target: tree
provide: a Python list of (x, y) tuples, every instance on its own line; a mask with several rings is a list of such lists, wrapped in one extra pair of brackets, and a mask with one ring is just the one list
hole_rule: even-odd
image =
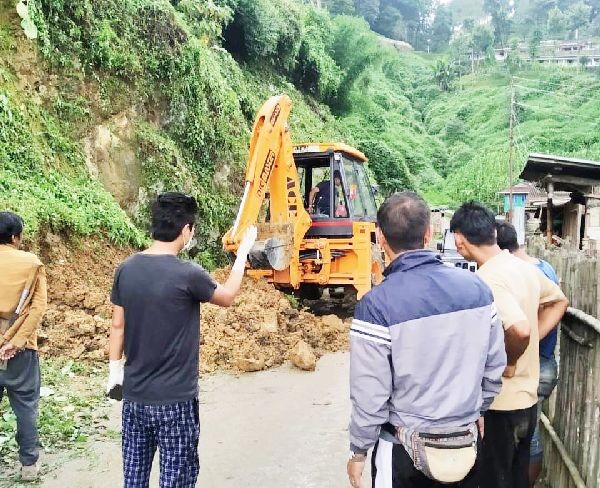
[(511, 41), (510, 48), (507, 53), (505, 60), (506, 67), (511, 75), (515, 74), (521, 66), (521, 60), (520, 56), (519, 49), (518, 39), (512, 39)]
[(570, 29), (574, 31), (575, 30), (588, 25), (590, 21), (591, 11), (592, 13), (592, 7), (586, 4), (581, 0), (570, 7), (569, 8), (566, 13), (568, 20)]
[(454, 70), (459, 77), (469, 72), (472, 64), (470, 58), (472, 52), (473, 40), (471, 34), (461, 33), (455, 36), (454, 36), (450, 43), (450, 50), (449, 48), (450, 57)]
[(478, 53), (483, 54), (487, 54), (492, 49), (494, 41), (494, 37), (493, 32), (491, 27), (486, 25), (477, 25), (473, 31), (472, 36), (472, 41), (473, 49)]
[(590, 61), (590, 59), (589, 57), (584, 55), (585, 56), (580, 56), (578, 60), (582, 70), (586, 68)]
[(380, 10), (380, 0), (356, 0), (355, 4), (357, 13), (359, 13), (369, 24), (373, 25), (379, 16)]
[(536, 29), (533, 34), (529, 42), (529, 54), (531, 61), (535, 61), (539, 54), (539, 50), (542, 38), (543, 38), (543, 33), (538, 29)]
[(595, 16), (591, 23), (591, 34), (594, 36), (600, 36), (600, 14)]
[(354, 15), (356, 12), (354, 2), (354, 0), (329, 0), (325, 2), (327, 8), (332, 14), (337, 15)]
[(556, 38), (561, 38), (567, 28), (567, 18), (559, 8), (555, 7), (549, 12), (548, 16), (547, 27), (548, 33), (552, 36)]
[(471, 18), (465, 18), (462, 23), (462, 27), (465, 32), (470, 32), (474, 29), (475, 25), (475, 19)]
[(379, 33), (389, 38), (399, 40), (406, 40), (407, 34), (406, 26), (403, 18), (400, 12), (395, 8), (387, 4), (382, 6), (380, 13), (373, 27)]
[(440, 5), (436, 10), (431, 29), (431, 37), (432, 49), (439, 52), (443, 50), (448, 46), (452, 33), (452, 29), (453, 25), (452, 20), (452, 13), (447, 7)]
[(496, 43), (500, 45), (505, 45), (511, 31), (512, 25), (511, 16), (513, 12), (512, 4), (510, 0), (484, 0), (484, 10), (491, 16), (495, 39)]

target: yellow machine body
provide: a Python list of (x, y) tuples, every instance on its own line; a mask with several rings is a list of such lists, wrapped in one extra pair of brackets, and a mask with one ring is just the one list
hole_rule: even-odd
[[(322, 143), (292, 144), (287, 121), (293, 104), (287, 95), (271, 97), (259, 111), (254, 124), (246, 170), (244, 193), (234, 225), (223, 237), (224, 250), (236, 252), (241, 237), (249, 225), (258, 225), (257, 244), (251, 253), (249, 274), (266, 278), (280, 288), (294, 290), (334, 287), (354, 288), (359, 298), (382, 279), (383, 257), (375, 238), (375, 205), (374, 192), (364, 168), (365, 155), (351, 146), (341, 143)], [(322, 189), (330, 188), (330, 201), (327, 214), (309, 214), (309, 193), (318, 174), (330, 179), (320, 183)], [(337, 197), (337, 208), (342, 208), (338, 215), (333, 215)]]

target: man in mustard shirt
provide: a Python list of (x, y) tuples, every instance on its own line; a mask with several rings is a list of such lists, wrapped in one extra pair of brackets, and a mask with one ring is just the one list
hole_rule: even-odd
[(37, 462), (39, 457), (37, 423), (40, 388), (40, 373), (37, 349), (37, 329), (42, 319), (47, 303), (47, 292), (45, 270), (39, 259), (33, 254), (19, 250), (23, 228), (23, 220), (18, 216), (10, 212), (0, 212), (0, 402), (6, 389), (10, 404), (17, 420), (17, 430), (16, 439), (19, 446), (19, 458), (21, 465), (21, 479), (28, 481), (37, 479), (39, 471)]
[(481, 477), (481, 486), (488, 488), (528, 488), (529, 453), (531, 441), (537, 419), (537, 392), (539, 380), (539, 343), (540, 331), (551, 330), (560, 320), (568, 305), (568, 301), (558, 286), (529, 264), (502, 250), (497, 246), (495, 217), (489, 209), (479, 203), (465, 203), (453, 216), (450, 227), (455, 236), (457, 250), (465, 259), (477, 262), (479, 275), (492, 290), (496, 307), (505, 331), (505, 346), (508, 364), (503, 376), (503, 385), (501, 391), (485, 414)]

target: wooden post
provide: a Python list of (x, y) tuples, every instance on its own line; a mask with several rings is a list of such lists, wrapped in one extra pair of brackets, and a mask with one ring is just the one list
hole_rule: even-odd
[(514, 111), (515, 99), (514, 78), (511, 78), (511, 97), (509, 119), (509, 162), (508, 160), (509, 168), (509, 210), (508, 221), (512, 224), (513, 216), (513, 192), (512, 188), (513, 182), (513, 162), (514, 140), (513, 128), (514, 124)]
[(547, 236), (547, 242), (550, 247), (552, 245), (553, 225), (552, 205), (553, 195), (554, 188), (552, 180), (550, 179), (547, 184), (547, 191), (548, 195), (547, 202), (547, 228), (546, 232)]

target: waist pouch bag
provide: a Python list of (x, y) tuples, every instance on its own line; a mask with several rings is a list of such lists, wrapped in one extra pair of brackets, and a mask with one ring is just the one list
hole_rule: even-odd
[(415, 467), (430, 479), (443, 483), (455, 483), (464, 479), (475, 465), (477, 454), (477, 427), (474, 423), (463, 427), (431, 428), (419, 432), (402, 427), (397, 428), (397, 437), (411, 458)]

